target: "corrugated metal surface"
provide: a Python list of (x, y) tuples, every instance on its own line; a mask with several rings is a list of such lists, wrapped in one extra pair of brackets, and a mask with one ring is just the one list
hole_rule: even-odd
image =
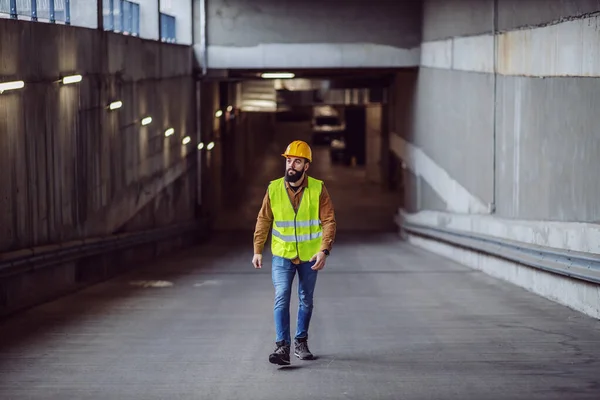
[[(2, 51), (0, 74), (4, 80), (21, 79), (26, 82), (25, 89), (0, 95), (0, 187), (3, 193), (0, 199), (0, 251), (58, 242), (93, 235), (108, 233), (120, 227), (151, 200), (146, 198), (140, 199), (140, 193), (160, 186), (164, 172), (182, 162), (181, 137), (192, 133), (192, 109), (191, 50), (182, 47), (165, 45), (117, 35), (110, 35), (104, 49), (97, 32), (92, 30), (0, 20), (0, 47)], [(62, 74), (84, 74), (82, 83), (64, 86), (55, 82)], [(112, 100), (123, 100), (123, 108), (112, 112), (105, 109)], [(154, 121), (147, 127), (141, 127), (138, 120), (150, 114)], [(163, 133), (167, 127), (175, 127), (176, 134), (165, 139)], [(179, 209), (182, 214), (193, 216), (192, 209)], [(135, 196), (132, 201), (117, 201), (126, 196)]]

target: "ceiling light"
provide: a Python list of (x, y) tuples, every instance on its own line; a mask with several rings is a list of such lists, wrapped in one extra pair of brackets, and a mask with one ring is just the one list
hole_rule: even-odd
[(123, 104), (121, 101), (114, 101), (116, 102), (112, 102), (109, 106), (110, 110), (113, 110), (121, 108)]
[(77, 83), (82, 81), (82, 75), (73, 75), (71, 76), (67, 76), (62, 79), (62, 83), (64, 84), (68, 84)]
[(24, 81), (14, 81), (10, 82), (6, 82), (0, 83), (0, 93), (1, 93), (8, 90), (13, 90), (20, 89), (24, 87)]
[(265, 79), (290, 79), (295, 77), (295, 73), (277, 73), (273, 72), (275, 73), (265, 73), (261, 74), (261, 77)]

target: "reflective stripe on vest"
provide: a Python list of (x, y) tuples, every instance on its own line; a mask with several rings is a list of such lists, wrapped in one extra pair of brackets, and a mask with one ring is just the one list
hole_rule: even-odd
[(323, 182), (308, 176), (308, 187), (304, 188), (297, 213), (294, 209), (283, 178), (273, 181), (269, 186), (269, 198), (274, 217), (272, 233), (272, 251), (273, 255), (289, 259), (300, 258), (301, 261), (307, 261), (321, 249), (322, 229), (319, 217), (319, 205)]
[(302, 221), (298, 221), (294, 222), (293, 220), (291, 221), (275, 221), (275, 226), (279, 228), (292, 227), (296, 226), (300, 227), (319, 226), (321, 222), (317, 218), (317, 220)]

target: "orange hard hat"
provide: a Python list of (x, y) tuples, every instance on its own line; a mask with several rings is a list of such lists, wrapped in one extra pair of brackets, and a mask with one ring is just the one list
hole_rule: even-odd
[(305, 142), (300, 140), (296, 140), (289, 144), (282, 156), (287, 157), (300, 157), (308, 159), (309, 162), (312, 162), (312, 151), (309, 145)]

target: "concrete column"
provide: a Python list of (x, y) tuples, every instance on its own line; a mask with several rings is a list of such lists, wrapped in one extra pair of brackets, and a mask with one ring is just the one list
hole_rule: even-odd
[(381, 104), (372, 104), (367, 106), (366, 111), (366, 174), (367, 180), (376, 183), (381, 184), (382, 180), (381, 171), (381, 161), (382, 133), (381, 129), (382, 125), (382, 108)]
[(380, 158), (381, 156), (380, 165), (380, 169), (382, 186), (384, 190), (391, 190), (390, 173), (390, 145), (389, 136), (390, 132), (389, 123), (389, 110), (390, 106), (388, 103), (387, 95), (384, 98), (384, 104), (382, 104), (381, 125), (381, 135)]
[(146, 39), (159, 40), (159, 23), (158, 0), (138, 0), (140, 7), (140, 37)]
[(70, 5), (71, 25), (76, 26), (95, 29), (98, 27), (98, 0), (79, 0), (77, 1), (71, 1)]

